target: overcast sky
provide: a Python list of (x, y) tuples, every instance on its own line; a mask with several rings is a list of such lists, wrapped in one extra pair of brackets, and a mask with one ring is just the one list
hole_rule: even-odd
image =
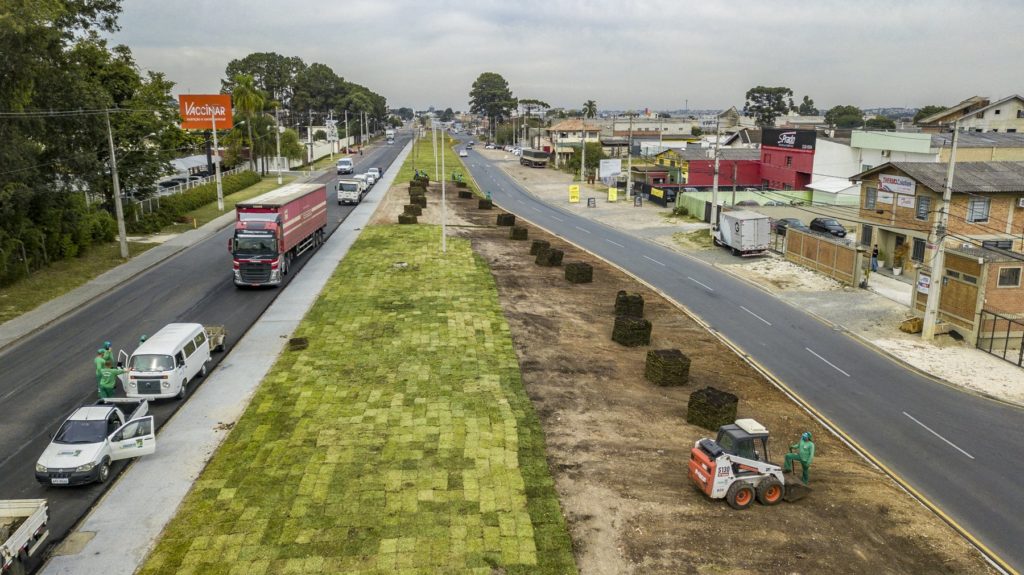
[(508, 81), (515, 97), (540, 99), (559, 107), (579, 108), (586, 99), (595, 99), (600, 109), (665, 109), (742, 107), (747, 89), (757, 85), (788, 86), (798, 100), (807, 93), (820, 108), (849, 103), (860, 107), (950, 105), (976, 94), (996, 98), (1024, 92), (1024, 32), (1024, 0), (927, 1), (877, 0), (804, 1), (622, 0), (615, 2), (568, 0), (445, 1), (417, 0), (284, 0), (270, 1), (124, 0), (120, 31), (113, 41), (129, 45), (141, 68), (165, 72), (181, 92), (206, 93), (218, 91), (227, 61), (255, 52), (274, 52), (328, 65), (340, 75), (384, 95), (392, 107), (467, 109), (469, 87), (481, 72), (498, 72)]

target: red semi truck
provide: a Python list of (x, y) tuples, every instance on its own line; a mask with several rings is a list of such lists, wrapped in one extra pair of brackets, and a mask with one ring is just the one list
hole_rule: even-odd
[(308, 250), (318, 246), (324, 241), (327, 219), (326, 186), (322, 184), (291, 184), (248, 201), (236, 204), (236, 222), (233, 237), (229, 239), (228, 248), (233, 258), (233, 281), (237, 287), (280, 285), (288, 271), (292, 260)]

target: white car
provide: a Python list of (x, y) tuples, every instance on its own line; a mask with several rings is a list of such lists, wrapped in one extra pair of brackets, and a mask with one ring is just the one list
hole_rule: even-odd
[(460, 149), (459, 152), (459, 157), (468, 157), (468, 153), (466, 149)]
[(375, 167), (371, 168), (367, 171), (368, 174), (372, 174), (375, 178), (375, 180), (379, 180), (382, 178), (382, 174), (379, 168)]
[[(65, 420), (35, 465), (35, 478), (43, 485), (65, 486), (86, 484), (96, 482), (103, 483), (109, 478), (110, 466), (113, 461), (137, 457), (154, 453), (156, 448), (155, 431), (153, 417), (148, 415), (148, 399), (109, 398), (100, 400), (94, 404), (78, 408)], [(130, 415), (125, 416), (125, 411), (130, 411)]]
[(367, 183), (368, 188), (372, 187), (375, 183), (378, 177), (372, 171), (368, 171), (365, 175)]

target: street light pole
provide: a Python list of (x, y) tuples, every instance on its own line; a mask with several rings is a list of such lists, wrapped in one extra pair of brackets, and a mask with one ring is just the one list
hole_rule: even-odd
[[(445, 183), (446, 178), (440, 177), (442, 201), (441, 203), (442, 217), (442, 253), (446, 253), (446, 188)], [(446, 133), (442, 132), (441, 137), (441, 145), (442, 149), (441, 156), (441, 167), (442, 175), (445, 170), (445, 156), (444, 151), (446, 144)]]
[(627, 200), (632, 200), (632, 174), (631, 169), (632, 147), (632, 138), (633, 116), (630, 112), (629, 119), (629, 123), (627, 147), (627, 177), (626, 196)]
[(581, 125), (581, 191), (585, 181), (585, 168), (586, 158), (585, 154), (586, 136), (586, 119), (585, 116), (581, 120), (582, 124)]
[(119, 239), (121, 257), (126, 260), (129, 256), (123, 210), (121, 199), (116, 159), (116, 155), (109, 116), (109, 111), (105, 111), (105, 117), (108, 134), (108, 140), (110, 151), (110, 159), (112, 175), (113, 192)]
[(712, 199), (711, 222), (713, 231), (717, 230), (718, 222), (718, 198), (719, 176), (719, 160), (720, 124), (716, 119), (716, 137), (714, 151), (714, 165), (713, 178)]
[(928, 239), (928, 247), (933, 250), (933, 254), (931, 264), (929, 288), (922, 328), (922, 340), (934, 340), (938, 315), (938, 310), (941, 294), (945, 253), (945, 236), (947, 228), (950, 207), (959, 129), (957, 120), (953, 127), (953, 135), (950, 158), (947, 168), (946, 180), (942, 200), (942, 207), (934, 221)]
[(275, 107), (275, 118), (276, 124), (275, 128), (276, 138), (276, 155), (277, 157), (276, 161), (277, 165), (277, 184), (282, 186), (283, 182), (282, 168), (281, 166), (282, 160), (280, 150), (280, 139), (281, 129), (279, 115), (279, 107)]
[(224, 205), (221, 172), (221, 157), (219, 153), (219, 148), (217, 135), (216, 120), (215, 116), (211, 114), (212, 132), (213, 134), (214, 150), (217, 155), (217, 160), (215, 163), (215, 175), (217, 194), (217, 201), (218, 211), (224, 211)]

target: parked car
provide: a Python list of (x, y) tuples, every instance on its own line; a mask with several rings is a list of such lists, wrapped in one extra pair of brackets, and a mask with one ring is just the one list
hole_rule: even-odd
[(491, 143), (489, 143), (485, 145), (485, 149), (495, 149), (495, 145)]
[(779, 235), (785, 235), (788, 229), (808, 230), (807, 226), (798, 218), (782, 218), (774, 221), (773, 226), (774, 231)]
[(845, 237), (847, 232), (845, 228), (836, 220), (832, 218), (827, 218), (819, 217), (812, 220), (809, 227), (811, 230), (830, 234), (836, 237)]
[(757, 207), (761, 204), (754, 200), (742, 200), (737, 202), (736, 201), (736, 206), (740, 206)]
[(459, 157), (468, 157), (468, 152), (465, 150), (467, 149), (460, 149), (459, 152)]
[(368, 169), (367, 173), (373, 175), (376, 182), (376, 180), (380, 180), (382, 176), (382, 171), (379, 169), (381, 168), (373, 167), (369, 169)]
[(375, 174), (371, 171), (367, 171), (364, 175), (366, 179), (368, 188), (372, 188), (375, 183), (377, 179)]
[(769, 200), (764, 203), (764, 206), (768, 207), (769, 206), (782, 206), (786, 205), (785, 202), (778, 200)]

